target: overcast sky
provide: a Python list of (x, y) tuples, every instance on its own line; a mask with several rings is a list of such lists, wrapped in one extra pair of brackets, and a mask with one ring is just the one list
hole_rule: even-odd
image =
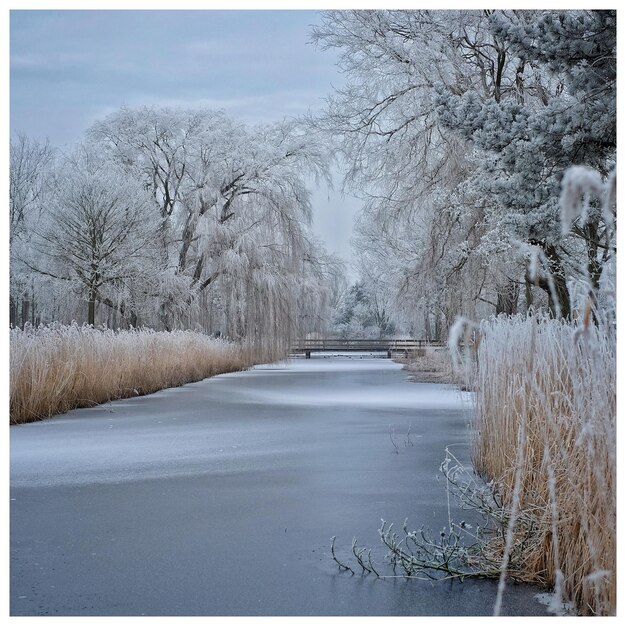
[[(335, 66), (335, 57), (332, 52), (322, 52), (309, 42), (311, 24), (320, 20), (316, 11), (148, 11), (18, 11), (13, 10), (10, 17), (10, 113), (11, 133), (23, 132), (32, 137), (46, 138), (59, 148), (76, 142), (93, 122), (124, 105), (203, 106), (222, 109), (234, 117), (251, 123), (277, 120), (321, 108), (325, 96), (343, 81)], [(314, 192), (315, 230), (326, 242), (328, 250), (348, 258), (353, 214), (360, 204), (355, 201), (321, 189)]]

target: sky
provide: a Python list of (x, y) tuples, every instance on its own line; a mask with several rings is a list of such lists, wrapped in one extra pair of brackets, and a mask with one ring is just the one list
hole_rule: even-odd
[[(52, 144), (62, 148), (77, 142), (92, 123), (123, 106), (199, 106), (223, 110), (235, 118), (249, 123), (268, 122), (319, 110), (333, 87), (343, 83), (332, 52), (318, 50), (310, 41), (310, 26), (320, 20), (318, 11), (290, 10), (85, 10), (12, 10), (10, 14), (10, 133), (22, 132), (31, 137), (48, 138)], [(353, 218), (361, 203), (324, 187), (313, 190), (314, 231), (326, 244), (328, 250), (351, 261), (350, 241)]]

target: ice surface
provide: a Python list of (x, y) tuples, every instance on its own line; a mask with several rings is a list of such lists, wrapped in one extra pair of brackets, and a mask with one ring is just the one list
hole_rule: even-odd
[[(353, 536), (374, 549), (373, 559), (383, 567), (384, 553), (377, 534), (381, 517), (399, 527), (406, 518), (417, 527), (441, 528), (449, 519), (445, 490), (438, 470), (448, 448), (453, 448), (463, 463), (469, 462), (469, 437), (462, 396), (447, 386), (410, 383), (398, 364), (385, 359), (301, 359), (212, 378), (176, 389), (71, 412), (54, 420), (11, 427), (11, 597), (13, 614), (166, 615), (488, 615), (492, 611), (497, 582), (431, 585), (430, 581), (383, 581), (339, 572), (329, 555), (330, 537), (336, 535), (338, 552), (345, 559)], [(532, 596), (537, 590), (518, 587), (505, 598), (505, 611), (513, 614), (546, 613)], [(463, 519), (478, 524), (463, 510)]]
[(95, 407), (75, 410), (47, 421), (11, 427), (11, 485), (16, 486), (121, 482), (165, 476), (244, 471), (255, 464), (280, 466), (286, 453), (296, 453), (307, 445), (307, 438), (317, 436), (315, 421), (329, 410), (340, 410), (345, 417), (364, 410), (376, 412), (385, 431), (391, 426), (397, 432), (406, 432), (411, 420), (405, 417), (398, 423), (397, 411), (457, 411), (467, 405), (467, 395), (450, 386), (407, 382), (400, 365), (388, 359), (366, 358), (290, 359), (279, 364), (258, 366), (248, 371), (227, 374), (145, 396), (125, 399)]

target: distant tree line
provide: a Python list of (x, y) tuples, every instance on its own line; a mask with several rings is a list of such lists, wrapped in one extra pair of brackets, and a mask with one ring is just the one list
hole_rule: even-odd
[(341, 338), (378, 338), (391, 337), (395, 335), (396, 329), (387, 312), (380, 303), (376, 292), (366, 290), (362, 282), (358, 281), (339, 294), (336, 306), (331, 329), (333, 334)]

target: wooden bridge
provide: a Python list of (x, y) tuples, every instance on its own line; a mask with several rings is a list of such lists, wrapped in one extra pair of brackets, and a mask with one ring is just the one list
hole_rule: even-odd
[(441, 342), (419, 339), (345, 339), (327, 338), (325, 339), (300, 339), (291, 348), (291, 354), (304, 354), (306, 358), (310, 358), (312, 352), (386, 352), (389, 359), (394, 355), (407, 355), (415, 351), (428, 347), (441, 347), (445, 344)]

